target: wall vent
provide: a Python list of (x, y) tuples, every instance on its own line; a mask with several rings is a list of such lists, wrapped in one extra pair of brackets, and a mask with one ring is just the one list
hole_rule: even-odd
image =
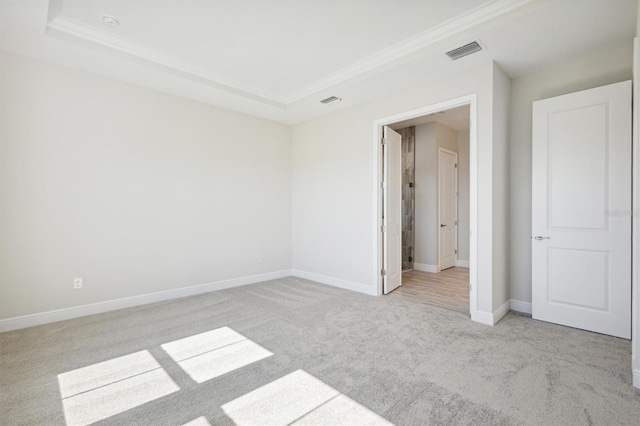
[(341, 101), (342, 99), (335, 96), (330, 96), (332, 97), (329, 97), (320, 101), (320, 102), (324, 104), (328, 104), (337, 101)]
[(479, 51), (483, 49), (478, 42), (475, 41), (465, 45), (447, 52), (446, 53), (452, 60), (456, 60)]

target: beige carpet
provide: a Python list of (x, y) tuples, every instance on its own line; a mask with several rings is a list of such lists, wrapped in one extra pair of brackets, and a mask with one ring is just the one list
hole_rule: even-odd
[(637, 424), (640, 417), (640, 393), (631, 386), (629, 341), (540, 322), (512, 313), (494, 327), (473, 323), (465, 315), (401, 298), (371, 297), (292, 278), (270, 282), (0, 334), (0, 425), (111, 424), (115, 425), (378, 424), (418, 425), (481, 424), (600, 425)]

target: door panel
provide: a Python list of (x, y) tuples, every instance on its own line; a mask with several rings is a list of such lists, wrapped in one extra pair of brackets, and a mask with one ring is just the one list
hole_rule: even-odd
[(549, 142), (548, 149), (549, 167), (548, 172), (550, 180), (553, 184), (549, 187), (549, 207), (551, 218), (550, 229), (604, 229), (606, 220), (603, 213), (607, 207), (607, 183), (609, 174), (607, 124), (606, 104), (595, 105), (550, 113), (548, 127)]
[(533, 103), (532, 266), (532, 318), (625, 338), (630, 338), (631, 323), (631, 82), (615, 84)]
[(585, 250), (548, 248), (548, 299), (549, 303), (603, 310), (608, 309), (607, 297), (609, 281), (607, 267), (609, 260), (609, 253)]
[(384, 126), (384, 136), (386, 143), (383, 147), (384, 181), (385, 185), (384, 194), (384, 212), (383, 217), (384, 267), (386, 274), (383, 278), (385, 295), (401, 285), (402, 276), (401, 229), (402, 225), (401, 208), (401, 185), (402, 181), (401, 170), (401, 136), (393, 130)]
[(456, 262), (457, 234), (457, 153), (447, 151), (441, 148), (439, 151), (439, 188), (438, 192), (439, 210), (439, 260), (440, 270), (454, 267)]

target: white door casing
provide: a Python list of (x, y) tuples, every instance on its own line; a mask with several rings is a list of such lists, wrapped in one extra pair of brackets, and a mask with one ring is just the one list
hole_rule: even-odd
[(383, 178), (383, 150), (380, 141), (384, 133), (384, 126), (465, 105), (469, 105), (470, 109), (469, 151), (470, 183), (469, 192), (470, 208), (469, 239), (470, 237), (469, 255), (470, 300), (469, 305), (471, 320), (481, 322), (478, 312), (478, 299), (480, 294), (486, 294), (490, 289), (486, 280), (481, 283), (478, 271), (478, 252), (480, 247), (486, 248), (488, 242), (478, 237), (477, 227), (479, 222), (478, 213), (478, 106), (477, 94), (472, 93), (466, 95), (429, 105), (379, 118), (372, 122), (372, 145), (373, 149), (371, 182), (372, 194), (372, 209), (375, 213), (370, 224), (371, 235), (376, 242), (372, 247), (371, 253), (372, 259), (372, 275), (375, 281), (375, 288), (372, 294), (379, 296), (384, 293), (383, 278), (380, 271), (385, 265), (384, 236), (381, 229), (384, 200), (381, 185)]
[(439, 255), (439, 270), (444, 270), (455, 266), (457, 258), (457, 171), (458, 153), (439, 147), (438, 170), (438, 214), (439, 220), (437, 226), (439, 227), (437, 235), (439, 236), (438, 251)]
[(384, 295), (401, 286), (402, 274), (402, 237), (401, 228), (402, 224), (401, 187), (402, 182), (401, 169), (402, 154), (401, 143), (401, 135), (385, 125), (384, 129), (383, 162), (384, 190), (383, 237), (385, 254), (384, 259)]
[(539, 101), (533, 103), (532, 197), (532, 318), (629, 339), (631, 326), (631, 81), (611, 85)]

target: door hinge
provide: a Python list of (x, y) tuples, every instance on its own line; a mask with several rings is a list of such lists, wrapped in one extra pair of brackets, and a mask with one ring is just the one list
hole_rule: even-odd
[(386, 182), (381, 182), (381, 187), (382, 189), (386, 189)]
[(458, 225), (458, 221), (455, 221), (455, 225), (457, 226)]
[(386, 230), (386, 228), (383, 224), (381, 227), (381, 232), (383, 232), (383, 234)]
[(455, 254), (458, 254), (458, 250), (456, 249), (454, 250)]
[(387, 143), (387, 138), (383, 138), (385, 137), (381, 138), (381, 145), (386, 145)]
[(458, 165), (459, 164), (455, 163), (454, 168), (456, 168), (457, 170)]
[(384, 276), (386, 275), (386, 269), (382, 269), (381, 271), (381, 275)]

